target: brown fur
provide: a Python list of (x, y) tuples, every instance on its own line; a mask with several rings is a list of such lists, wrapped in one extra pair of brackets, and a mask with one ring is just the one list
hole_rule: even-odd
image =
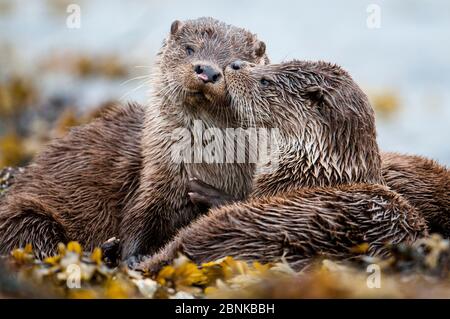
[[(324, 62), (293, 61), (288, 63), (251, 67), (248, 63), (244, 70), (235, 71), (227, 68), (226, 79), (233, 106), (239, 109), (242, 114), (248, 114), (251, 123), (268, 128), (279, 128), (281, 137), (279, 162), (280, 168), (267, 174), (257, 174), (255, 195), (272, 194), (300, 187), (331, 186), (350, 183), (376, 183), (383, 184), (381, 173), (381, 160), (377, 143), (374, 113), (366, 96), (347, 73), (338, 66)], [(262, 78), (270, 83), (265, 88), (261, 83)], [(251, 114), (256, 114), (252, 119)]]
[(441, 234), (446, 237), (450, 237), (450, 173), (449, 169), (432, 160), (419, 156), (398, 154), (396, 153), (382, 153), (382, 173), (387, 185), (393, 190), (405, 197), (419, 212), (425, 219), (431, 232), (436, 232)]
[(155, 272), (175, 258), (179, 251), (199, 264), (230, 255), (241, 260), (268, 262), (280, 261), (283, 255), (294, 269), (300, 269), (314, 258), (321, 256), (329, 258), (351, 258), (359, 254), (351, 249), (363, 243), (369, 243), (367, 254), (387, 255), (386, 243), (413, 242), (425, 229), (424, 222), (417, 213), (401, 196), (380, 185), (355, 184), (332, 188), (328, 187), (306, 188), (277, 196), (259, 198), (211, 210), (209, 214), (201, 218), (185, 229), (158, 254), (139, 267)]
[(28, 243), (32, 243), (37, 254), (41, 257), (52, 254), (56, 250), (58, 242), (66, 242), (70, 240), (78, 240), (87, 249), (91, 249), (117, 234), (121, 219), (120, 213), (128, 197), (132, 196), (138, 186), (141, 167), (140, 139), (144, 110), (141, 106), (132, 104), (111, 110), (101, 118), (88, 125), (73, 129), (65, 138), (52, 142), (34, 161), (24, 172), (16, 177), (16, 181), (0, 204), (0, 252), (6, 253), (17, 247), (22, 247)]
[(381, 161), (376, 140), (375, 124), (373, 111), (365, 95), (346, 72), (337, 66), (322, 62), (308, 62), (294, 61), (277, 65), (253, 66), (246, 63), (237, 71), (227, 68), (226, 79), (231, 98), (231, 106), (239, 109), (242, 114), (257, 114), (247, 119), (252, 124), (280, 128), (279, 166), (269, 172), (256, 173), (253, 191), (248, 201), (211, 210), (209, 214), (180, 232), (176, 238), (154, 257), (140, 264), (139, 268), (155, 271), (172, 260), (179, 251), (198, 263), (212, 260), (229, 255), (244, 260), (278, 261), (284, 256), (294, 268), (299, 269), (313, 257), (321, 254), (331, 257), (348, 258), (352, 256), (352, 247), (362, 243), (370, 244), (367, 253), (375, 255), (386, 255), (385, 243), (411, 242), (421, 235), (427, 234), (425, 222), (414, 208), (399, 195), (382, 185)]
[[(253, 166), (249, 164), (179, 164), (172, 162), (170, 150), (173, 143), (171, 135), (176, 128), (191, 128), (193, 120), (201, 120), (205, 126), (233, 127), (237, 113), (228, 107), (223, 78), (216, 83), (204, 83), (195, 76), (193, 66), (200, 62), (220, 70), (237, 58), (256, 63), (267, 63), (264, 44), (248, 31), (228, 25), (210, 18), (202, 18), (183, 22), (176, 21), (172, 24), (171, 32), (160, 51), (153, 76), (153, 96), (148, 107), (133, 105), (113, 111), (91, 124), (76, 129), (62, 139), (53, 142), (26, 170), (0, 204), (0, 253), (6, 253), (15, 247), (19, 247), (31, 242), (42, 257), (54, 253), (58, 241), (79, 240), (88, 250), (114, 236), (121, 238), (123, 258), (155, 252), (178, 230), (203, 212), (191, 203), (186, 195), (186, 186), (189, 176), (194, 175), (238, 197), (242, 198), (248, 194), (252, 182)], [(194, 48), (193, 54), (187, 54), (187, 46)]]

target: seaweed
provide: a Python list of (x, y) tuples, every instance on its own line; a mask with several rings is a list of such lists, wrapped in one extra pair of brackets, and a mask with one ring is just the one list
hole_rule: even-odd
[[(379, 297), (402, 298), (427, 297), (450, 297), (449, 256), (449, 241), (437, 235), (433, 235), (428, 238), (424, 238), (409, 246), (403, 244), (390, 247), (392, 253), (389, 258), (380, 258), (365, 256), (352, 260), (343, 261), (324, 259), (318, 259), (299, 272), (294, 271), (283, 259), (276, 263), (262, 264), (256, 261), (251, 263), (234, 259), (229, 256), (197, 266), (185, 256), (181, 255), (170, 265), (164, 267), (156, 275), (134, 271), (123, 265), (112, 267), (105, 263), (101, 247), (90, 252), (84, 251), (77, 241), (59, 245), (58, 254), (41, 260), (35, 259), (31, 245), (13, 251), (7, 261), (9, 271), (14, 273), (28, 286), (38, 287), (43, 296), (55, 296), (63, 298), (346, 298)], [(379, 285), (375, 287), (370, 282), (374, 274), (371, 270), (374, 264), (378, 270)]]

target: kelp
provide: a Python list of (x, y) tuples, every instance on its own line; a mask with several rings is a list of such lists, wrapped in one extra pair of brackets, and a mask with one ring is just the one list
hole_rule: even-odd
[(13, 251), (7, 261), (8, 269), (28, 285), (33, 285), (42, 292), (42, 296), (49, 296), (65, 298), (379, 298), (450, 297), (450, 283), (449, 266), (450, 246), (449, 241), (436, 234), (430, 237), (421, 239), (413, 245), (396, 245), (391, 247), (391, 257), (383, 259), (365, 256), (349, 261), (341, 261), (325, 259), (316, 260), (299, 272), (294, 271), (282, 258), (279, 262), (265, 264), (237, 260), (229, 256), (221, 259), (197, 265), (181, 254), (171, 265), (163, 267), (156, 275), (134, 271), (123, 265), (116, 267), (110, 267), (103, 261), (101, 248), (97, 248), (90, 252), (84, 251), (79, 243), (71, 242), (66, 245), (60, 244), (56, 255), (42, 260), (35, 259), (31, 245)]

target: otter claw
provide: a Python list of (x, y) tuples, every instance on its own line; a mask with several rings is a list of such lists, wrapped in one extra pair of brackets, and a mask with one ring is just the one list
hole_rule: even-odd
[(196, 205), (202, 205), (211, 208), (220, 206), (237, 201), (237, 199), (230, 195), (196, 178), (190, 178), (188, 186), (188, 195), (192, 203)]

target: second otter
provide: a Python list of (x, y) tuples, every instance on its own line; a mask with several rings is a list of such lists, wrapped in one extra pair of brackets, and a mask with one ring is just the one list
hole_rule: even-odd
[(383, 185), (380, 156), (376, 138), (375, 124), (373, 111), (365, 95), (346, 72), (339, 67), (328, 63), (294, 61), (277, 65), (257, 66), (238, 61), (226, 69), (225, 75), (232, 106), (242, 114), (248, 114), (248, 121), (267, 127), (279, 128), (281, 137), (278, 154), (278, 166), (272, 171), (256, 174), (253, 191), (249, 200), (213, 209), (209, 213), (180, 232), (175, 239), (156, 255), (140, 265), (141, 269), (156, 270), (173, 259), (179, 251), (198, 263), (209, 261), (229, 255), (244, 260), (276, 261), (283, 256), (293, 267), (300, 268), (313, 257), (323, 254), (329, 257), (347, 258), (353, 256), (351, 248), (362, 243), (369, 243), (368, 254), (386, 254), (385, 243), (412, 242), (419, 236), (428, 234), (425, 221), (411, 205), (399, 195)]

